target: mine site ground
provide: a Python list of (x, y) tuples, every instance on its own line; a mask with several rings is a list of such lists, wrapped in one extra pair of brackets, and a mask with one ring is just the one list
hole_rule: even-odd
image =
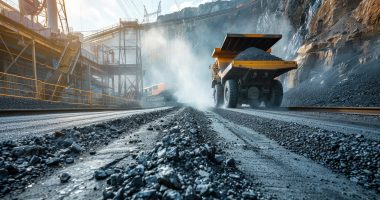
[(54, 0), (0, 0), (0, 200), (70, 200), (74, 199), (133, 200), (181, 200), (332, 199), (361, 199), (380, 200), (380, 0), (132, 0), (94, 1)]
[(184, 106), (140, 110), (43, 114), (28, 116), (5, 116), (0, 118), (2, 124), (1, 159), (0, 182), (1, 188), (0, 194), (3, 199), (214, 199), (379, 199), (380, 173), (380, 117), (376, 115), (363, 115), (275, 110), (233, 109), (209, 109), (201, 110)]

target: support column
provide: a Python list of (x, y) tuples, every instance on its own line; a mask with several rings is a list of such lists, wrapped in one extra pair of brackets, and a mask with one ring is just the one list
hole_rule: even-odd
[(134, 98), (136, 99), (140, 98), (138, 97), (139, 95), (139, 58), (138, 60), (139, 56), (139, 32), (137, 27), (136, 29), (136, 39), (135, 37), (136, 41), (135, 52), (136, 56), (135, 57), (136, 69), (135, 74), (136, 72), (135, 80), (136, 80), (135, 82), (136, 86), (135, 90), (136, 93)]
[(127, 75), (124, 75), (124, 96), (127, 96)]
[(121, 96), (122, 92), (121, 78), (121, 75), (118, 75), (118, 96)]
[(107, 77), (107, 94), (110, 95), (111, 95), (110, 86), (110, 78), (108, 74)]
[(89, 103), (91, 107), (92, 103), (92, 90), (91, 92), (92, 88), (92, 80), (91, 71), (91, 67), (89, 63), (88, 66), (88, 78), (89, 94)]
[(101, 76), (101, 86), (102, 96), (104, 93), (104, 76)]
[(36, 59), (36, 51), (35, 42), (33, 39), (32, 44), (32, 48), (33, 70), (34, 81), (35, 87), (35, 91), (36, 93), (35, 98), (39, 99), (40, 98), (38, 84), (37, 68)]
[(111, 78), (112, 84), (112, 88), (111, 86), (112, 90), (112, 96), (116, 95), (115, 94), (115, 87), (114, 80), (114, 76), (113, 74)]

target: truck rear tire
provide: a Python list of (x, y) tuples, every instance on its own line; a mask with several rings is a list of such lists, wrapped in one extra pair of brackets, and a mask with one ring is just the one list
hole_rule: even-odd
[(214, 87), (213, 97), (214, 99), (214, 107), (218, 108), (219, 107), (223, 105), (223, 99), (224, 101), (223, 92), (223, 86), (220, 84), (216, 84)]
[(226, 108), (236, 108), (238, 101), (238, 85), (236, 81), (237, 80), (227, 80), (225, 84), (224, 91), (224, 104)]
[(275, 108), (280, 107), (282, 102), (283, 96), (283, 88), (281, 82), (277, 80), (273, 80), (271, 86), (271, 91), (269, 95), (268, 93), (268, 97), (265, 102), (266, 107), (271, 108)]

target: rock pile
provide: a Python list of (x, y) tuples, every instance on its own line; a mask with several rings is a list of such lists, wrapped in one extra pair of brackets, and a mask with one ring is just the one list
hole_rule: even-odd
[(264, 60), (276, 60), (281, 61), (282, 59), (275, 56), (261, 49), (255, 48), (256, 47), (251, 47), (238, 54), (234, 60), (255, 60), (259, 61)]
[[(360, 65), (354, 63), (342, 66), (340, 65), (335, 66), (330, 70), (324, 74), (303, 82), (296, 87), (289, 90), (284, 94), (283, 106), (342, 106), (365, 107), (380, 107), (380, 86), (380, 68), (376, 67), (380, 60), (380, 55), (379, 58), (373, 61)], [(341, 71), (346, 71), (349, 66), (354, 66), (357, 70), (342, 74)]]
[[(107, 145), (112, 139), (120, 137), (123, 134), (130, 132), (143, 124), (154, 120), (165, 115), (174, 109), (134, 115), (126, 118), (114, 120), (109, 122), (80, 128), (67, 129), (50, 134), (47, 134), (41, 137), (30, 137), (21, 139), (17, 141), (7, 141), (0, 143), (0, 198), (12, 191), (22, 191), (28, 185), (32, 183), (38, 177), (44, 174), (52, 172), (55, 168), (71, 164), (75, 162), (75, 158), (79, 155), (85, 152), (94, 152), (93, 149), (103, 145)], [(67, 182), (70, 178), (66, 173), (59, 177), (62, 183)]]
[(222, 151), (212, 144), (212, 136), (201, 126), (205, 125), (206, 119), (199, 120), (200, 114), (191, 109), (187, 109), (179, 116), (174, 118), (177, 120), (161, 124), (162, 138), (150, 152), (141, 152), (135, 156), (133, 163), (123, 169), (117, 168), (113, 168), (107, 181), (108, 187), (103, 191), (104, 199), (206, 199), (210, 198), (227, 199), (258, 199), (258, 193), (254, 192), (254, 187), (235, 166), (235, 160), (231, 159), (226, 159)]
[(363, 137), (363, 135), (343, 135), (339, 133), (328, 133), (321, 131), (309, 133), (310, 134), (300, 133), (295, 135), (280, 143), (280, 144), (297, 151), (301, 154), (318, 161), (323, 164), (328, 166), (338, 172), (342, 173), (350, 178), (350, 180), (364, 186), (375, 190), (380, 194), (380, 142), (376, 141), (371, 141)]

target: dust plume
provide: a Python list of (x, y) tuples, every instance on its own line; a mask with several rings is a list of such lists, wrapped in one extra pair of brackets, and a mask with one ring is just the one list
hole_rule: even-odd
[(143, 33), (142, 40), (144, 63), (146, 85), (151, 85), (159, 83), (164, 83), (170, 88), (175, 90), (174, 94), (179, 102), (189, 104), (198, 108), (203, 109), (212, 105), (211, 90), (211, 76), (209, 70), (209, 65), (213, 62), (209, 54), (197, 54), (197, 49), (193, 48), (190, 42), (178, 37), (169, 38), (167, 33), (161, 29), (152, 29)]

